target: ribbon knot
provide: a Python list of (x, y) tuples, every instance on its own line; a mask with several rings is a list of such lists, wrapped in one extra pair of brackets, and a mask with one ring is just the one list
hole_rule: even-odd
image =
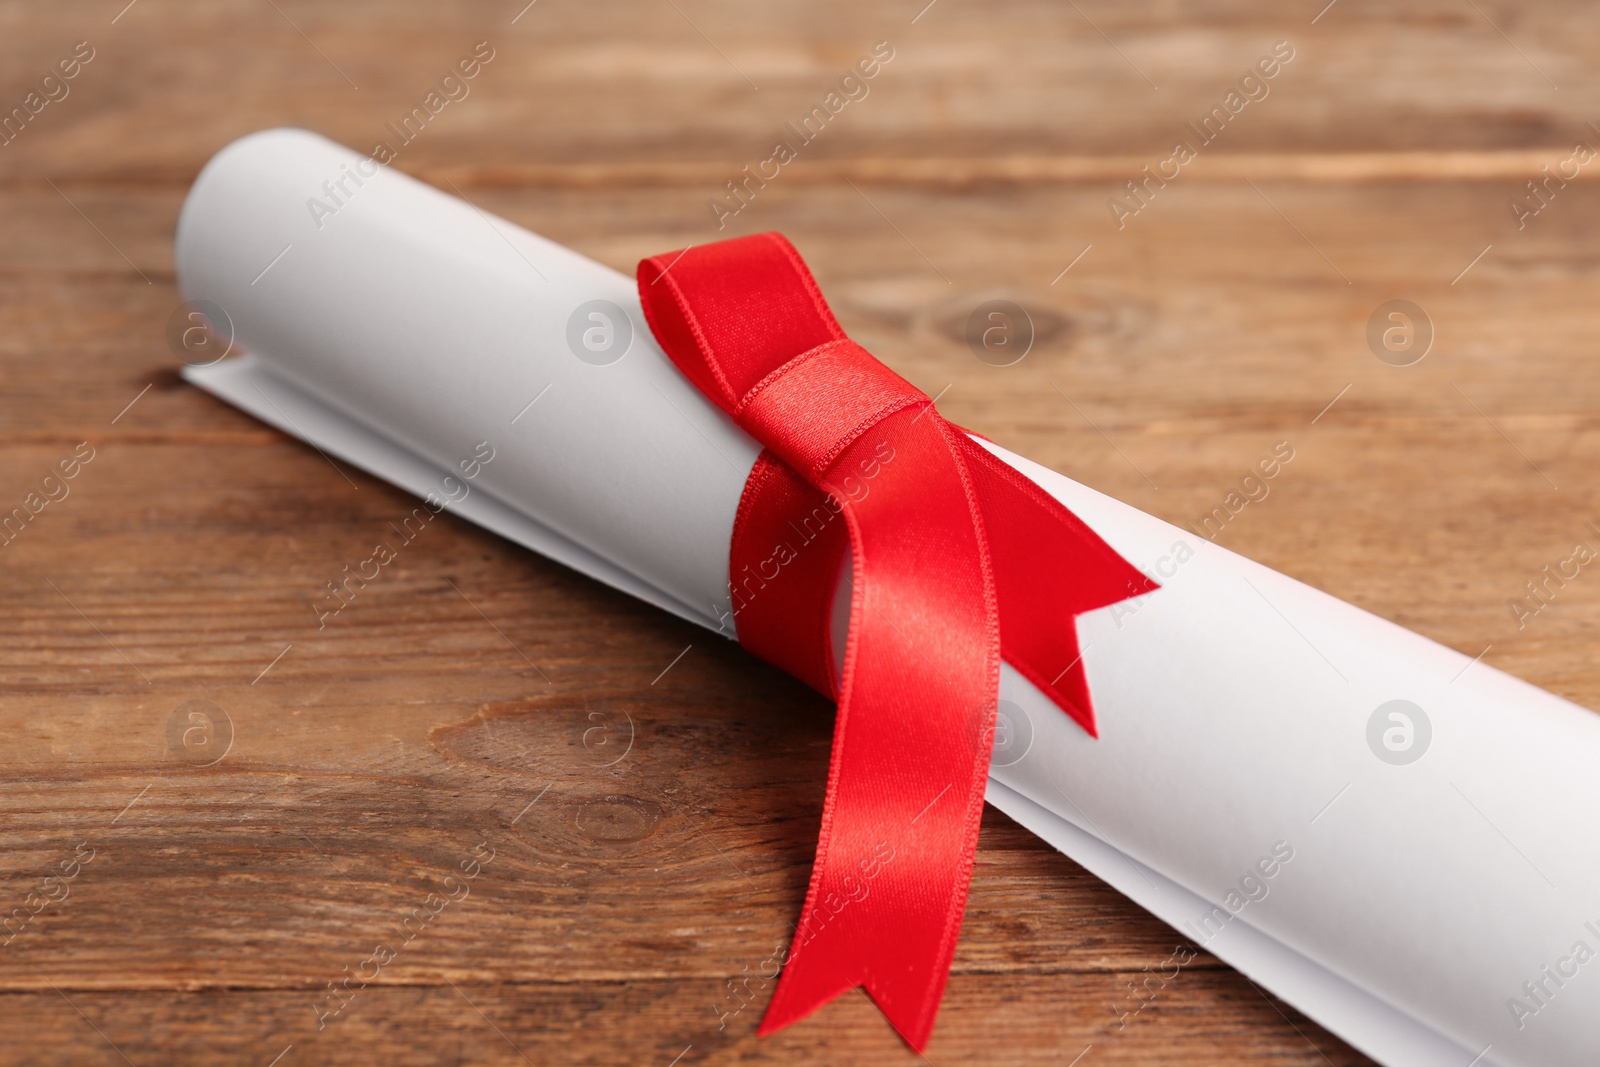
[[(763, 1034), (794, 1022), (849, 988), (863, 985), (907, 1042), (920, 1051), (927, 1042), (952, 961), (972, 870), (1004, 659), (1093, 735), (1095, 722), (1073, 617), (1158, 588), (1059, 503), (936, 412), (927, 396), (846, 337), (794, 247), (778, 234), (760, 234), (642, 260), (637, 277), (646, 320), (666, 353), (695, 385), (765, 447), (746, 483), (731, 536), (729, 609), (742, 645), (837, 700), (834, 741), (815, 862), (783, 974), (760, 1029)], [(831, 637), (834, 592), (847, 558), (850, 614), (842, 666), (836, 668)]]
[(731, 412), (740, 425), (795, 471), (815, 484), (846, 448), (885, 418), (906, 408), (931, 406), (929, 398), (850, 339), (843, 337), (817, 345), (788, 361), (753, 386)]

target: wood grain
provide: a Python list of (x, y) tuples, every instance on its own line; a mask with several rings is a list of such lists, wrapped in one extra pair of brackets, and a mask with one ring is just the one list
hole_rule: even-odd
[[(323, 630), (310, 604), (410, 501), (182, 384), (164, 330), (177, 303), (170, 248), (184, 188), (231, 137), (272, 124), (305, 124), (362, 149), (481, 39), (497, 56), (395, 164), (622, 270), (642, 255), (730, 234), (780, 228), (801, 246), (849, 332), (940, 401), (946, 416), (1167, 520), (1195, 523), (1279, 440), (1296, 459), (1218, 538), (1230, 547), (1581, 703), (1600, 706), (1591, 653), (1600, 589), (1578, 579), (1520, 629), (1505, 602), (1599, 523), (1600, 383), (1589, 371), (1600, 203), (1585, 172), (1520, 229), (1506, 202), (1598, 131), (1589, 126), (1600, 15), (1584, 4), (1202, 4), (809, 4), (349, 3), (139, 2), (11, 6), (0, 13), (0, 101), (9, 109), (80, 39), (97, 55), (0, 155), (0, 513), (17, 504), (82, 441), (95, 450), (70, 487), (0, 548), (1, 914), (77, 855), (93, 857), (0, 951), (0, 1063), (887, 1063), (915, 1061), (859, 993), (770, 1040), (753, 1034), (771, 987), (757, 976), (798, 912), (818, 823), (832, 719), (826, 702), (731, 646), (449, 517), (442, 518)], [(1137, 1013), (1131, 992), (1178, 944), (1175, 934), (995, 812), (988, 813), (955, 972), (927, 1060), (942, 1064), (1361, 1064), (1362, 1056), (1204, 953)], [(706, 204), (878, 39), (897, 54), (860, 99), (720, 232)], [(1271, 90), (1119, 229), (1106, 204), (1278, 39), (1297, 49)], [(1027, 308), (1037, 340), (1014, 367), (983, 364), (963, 339), (967, 315), (994, 296)], [(1380, 363), (1364, 339), (1374, 309), (1402, 297), (1422, 306), (1437, 330), (1432, 352), (1409, 368)], [(180, 742), (195, 700), (209, 702), (208, 740), (230, 746), (209, 766)], [(328, 985), (361, 970), (379, 943), (397, 952), (335, 1015)]]

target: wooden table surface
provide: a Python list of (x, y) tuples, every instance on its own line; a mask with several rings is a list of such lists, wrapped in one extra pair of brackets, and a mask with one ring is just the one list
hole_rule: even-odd
[[(1579, 160), (1600, 144), (1600, 13), (1590, 4), (1458, 0), (1128, 5), (1044, 0), (736, 3), (729, 0), (525, 1), (78, 0), (0, 8), (0, 106), (24, 108), (0, 154), (0, 513), (29, 512), (0, 537), (0, 736), (5, 737), (0, 827), (0, 1062), (21, 1064), (908, 1063), (916, 1061), (859, 991), (770, 1040), (754, 1037), (771, 985), (755, 978), (798, 914), (818, 825), (832, 718), (826, 702), (731, 645), (447, 516), (323, 631), (311, 604), (411, 500), (183, 384), (170, 343), (173, 226), (186, 189), (206, 158), (236, 136), (271, 125), (304, 125), (366, 151), (482, 41), (495, 56), (392, 164), (624, 271), (642, 255), (732, 234), (779, 228), (801, 247), (850, 333), (932, 395), (949, 418), (1164, 519), (1188, 526), (1222, 503), (1255, 461), (1287, 441), (1295, 458), (1217, 537), (1229, 547), (1583, 704), (1600, 707), (1600, 580), (1579, 576), (1520, 619), (1507, 603), (1580, 542), (1600, 546), (1600, 377), (1592, 372), (1600, 203)], [(1364, 1057), (1203, 952), (1139, 1011), (1131, 990), (1183, 943), (1177, 934), (993, 811), (988, 812), (954, 974), (926, 1060), (939, 1064), (1358, 1064)], [(711, 204), (881, 40), (893, 60), (719, 232)], [(1190, 162), (1140, 203), (1126, 193), (1281, 40), (1294, 55)], [(981, 361), (964, 338), (969, 315), (988, 299), (1010, 299), (1030, 312), (1034, 347), (1011, 367)], [(1393, 299), (1418, 304), (1434, 335), (1421, 362), (1376, 358), (1368, 319)], [(74, 79), (41, 82), (78, 48)]]

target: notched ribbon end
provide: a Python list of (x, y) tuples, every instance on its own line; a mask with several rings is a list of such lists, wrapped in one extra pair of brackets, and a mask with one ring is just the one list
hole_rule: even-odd
[[(871, 980), (844, 982), (825, 994), (818, 988), (802, 989), (794, 983), (786, 983), (782, 980), (757, 1030), (757, 1037), (768, 1037), (787, 1027), (804, 1019), (851, 989), (860, 988), (909, 1047), (919, 1054), (924, 1052), (930, 1040), (943, 991), (946, 972), (941, 971), (936, 989), (905, 990), (898, 997), (881, 982)], [(926, 980), (916, 983), (926, 987)]]

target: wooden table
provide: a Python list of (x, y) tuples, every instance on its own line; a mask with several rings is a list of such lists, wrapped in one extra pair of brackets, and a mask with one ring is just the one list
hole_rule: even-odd
[[(782, 229), (801, 246), (849, 332), (931, 394), (948, 417), (1173, 523), (1197, 523), (1280, 441), (1295, 458), (1217, 537), (1225, 545), (1581, 703), (1599, 703), (1600, 582), (1581, 575), (1520, 620), (1507, 603), (1579, 541), (1600, 546), (1600, 378), (1592, 372), (1599, 207), (1587, 170), (1533, 198), (1523, 186), (1600, 140), (1600, 15), (1591, 4), (1215, 2), (1185, 9), (1033, 0), (745, 5), (722, 0), (379, 2), (100, 0), (8, 7), (0, 16), (0, 104), (53, 93), (0, 150), (0, 512), (58, 494), (3, 535), (0, 733), (5, 739), (0, 884), (14, 919), (0, 954), (0, 1062), (33, 1064), (904, 1063), (916, 1060), (858, 992), (770, 1040), (753, 1036), (771, 986), (754, 979), (798, 912), (818, 823), (832, 718), (827, 703), (736, 648), (452, 518), (437, 523), (348, 610), (319, 632), (311, 602), (411, 501), (181, 383), (168, 341), (174, 224), (186, 187), (208, 156), (237, 135), (275, 124), (305, 125), (366, 151), (483, 40), (495, 55), (393, 163), (625, 271), (642, 255), (719, 237), (712, 202), (882, 40), (894, 57), (719, 233)], [(1204, 953), (1137, 1013), (1131, 990), (1181, 943), (1177, 934), (991, 810), (950, 990), (927, 1059), (937, 1064), (1356, 1064), (1364, 1057)], [(1177, 175), (1133, 201), (1123, 183), (1145, 178), (1278, 40), (1295, 54)], [(984, 363), (964, 339), (969, 315), (990, 298), (1027, 308), (1036, 341), (1015, 366)], [(1380, 361), (1367, 341), (1369, 318), (1393, 299), (1420, 306), (1435, 335), (1424, 359)], [(83, 40), (74, 79), (39, 84)], [(78, 449), (74, 479), (43, 480)], [(477, 878), (446, 883), (478, 851)]]

